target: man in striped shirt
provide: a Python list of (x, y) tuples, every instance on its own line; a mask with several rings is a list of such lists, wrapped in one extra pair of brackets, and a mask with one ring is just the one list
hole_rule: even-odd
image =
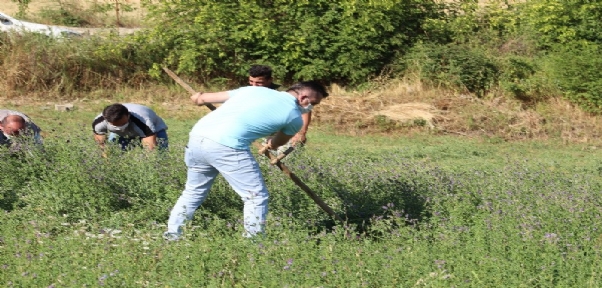
[(109, 133), (108, 141), (112, 142), (117, 141), (123, 150), (127, 150), (133, 144), (138, 144), (132, 141), (140, 141), (140, 144), (150, 150), (157, 148), (163, 149), (168, 147), (167, 126), (162, 119), (150, 108), (139, 104), (127, 103), (121, 104), (118, 103), (107, 106), (102, 113), (95, 118), (92, 125), (95, 141), (104, 148), (107, 133)]

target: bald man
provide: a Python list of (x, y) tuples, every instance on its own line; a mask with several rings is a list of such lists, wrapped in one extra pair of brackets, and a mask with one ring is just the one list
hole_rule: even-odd
[(17, 111), (12, 110), (0, 109), (0, 145), (10, 145), (12, 138), (24, 135), (31, 135), (36, 143), (41, 143), (41, 139), (40, 135), (41, 129), (37, 125), (33, 123), (29, 117), (22, 113)]

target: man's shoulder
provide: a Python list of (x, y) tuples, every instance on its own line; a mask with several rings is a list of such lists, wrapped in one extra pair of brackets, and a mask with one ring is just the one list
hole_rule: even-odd
[(1, 120), (11, 115), (16, 115), (21, 117), (27, 122), (31, 122), (30, 118), (25, 114), (21, 112), (14, 110), (4, 109), (0, 109), (0, 120)]
[(272, 83), (268, 86), (266, 87), (274, 90), (279, 90), (279, 89), (282, 85), (274, 83)]
[(7, 115), (5, 116), (12, 115), (19, 115), (24, 113), (22, 113), (14, 110), (4, 109), (0, 109), (0, 115)]
[(123, 103), (122, 105), (129, 109), (128, 110), (132, 109), (151, 110), (151, 111), (153, 110), (149, 107), (141, 104), (133, 103)]
[(153, 109), (147, 106), (140, 104), (130, 103), (126, 103), (122, 105), (124, 105), (132, 115), (137, 115), (140, 117), (148, 117), (152, 118), (154, 117), (158, 117), (160, 118)]
[(10, 115), (11, 110), (4, 109), (0, 109), (0, 120), (1, 120)]

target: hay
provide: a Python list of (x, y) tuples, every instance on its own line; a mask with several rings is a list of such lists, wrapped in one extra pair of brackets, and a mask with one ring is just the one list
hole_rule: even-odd
[(404, 123), (409, 122), (415, 121), (417, 119), (421, 119), (425, 120), (427, 124), (430, 128), (434, 128), (433, 120), (437, 111), (435, 107), (429, 104), (425, 103), (419, 103), (418, 102), (414, 103), (398, 104), (390, 106), (383, 110), (377, 111), (373, 113), (373, 118), (381, 115), (393, 120)]
[(385, 116), (391, 120), (402, 123), (412, 122), (417, 119), (421, 119), (426, 121), (428, 127), (433, 129), (440, 111), (431, 104), (418, 102), (404, 103), (399, 103), (399, 99), (392, 97), (384, 97), (381, 95), (373, 94), (359, 97), (355, 96), (340, 96), (327, 99), (314, 109), (314, 119), (318, 122), (325, 122), (337, 125), (365, 122), (368, 121), (373, 122), (376, 117), (381, 116)]

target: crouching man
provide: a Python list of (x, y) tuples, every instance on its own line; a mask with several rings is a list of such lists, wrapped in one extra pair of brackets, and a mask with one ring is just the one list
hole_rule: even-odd
[(185, 162), (188, 168), (187, 179), (184, 190), (172, 209), (168, 222), (168, 230), (163, 235), (166, 240), (178, 240), (182, 234), (181, 226), (191, 219), (195, 211), (205, 200), (216, 177), (221, 174), (240, 197), (244, 203), (243, 211), (245, 236), (250, 237), (264, 232), (264, 226), (268, 208), (268, 191), (259, 166), (250, 149), (251, 143), (257, 139), (276, 133), (267, 143), (268, 149), (275, 149), (289, 141), (301, 128), (303, 124), (302, 115), (310, 106), (319, 104), (328, 94), (323, 86), (313, 81), (296, 83), (284, 93), (263, 87), (243, 87), (235, 90), (212, 93), (197, 93), (190, 98), (197, 106), (209, 103), (224, 103), (220, 107), (199, 120), (189, 134), (189, 139), (185, 154)]
[(164, 149), (168, 147), (167, 126), (162, 119), (150, 108), (142, 105), (129, 103), (121, 104), (118, 103), (107, 106), (102, 113), (95, 118), (92, 124), (95, 141), (104, 149), (106, 138), (106, 134), (109, 133), (108, 138), (109, 142), (118, 142), (122, 150), (126, 150), (133, 147), (140, 145), (150, 150), (157, 148)]
[(12, 110), (0, 109), (0, 145), (5, 146), (11, 146), (16, 139), (29, 137), (36, 144), (42, 144), (42, 139), (40, 135), (41, 129), (35, 124), (31, 120), (28, 116), (20, 112)]

